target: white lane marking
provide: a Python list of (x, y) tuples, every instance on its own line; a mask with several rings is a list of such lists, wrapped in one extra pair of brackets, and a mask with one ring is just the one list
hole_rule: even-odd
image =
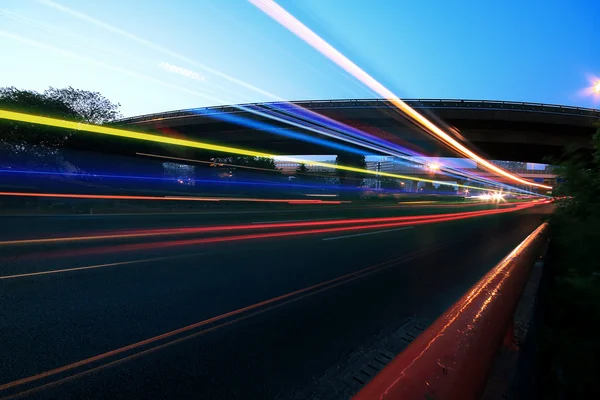
[(299, 222), (315, 222), (329, 220), (336, 220), (345, 219), (342, 217), (337, 217), (335, 218), (329, 218), (313, 219), (293, 220), (287, 220), (267, 221), (262, 221), (252, 222), (252, 224), (259, 224), (278, 223)]
[(333, 237), (325, 238), (321, 239), (324, 241), (335, 240), (353, 237), (364, 236), (390, 232), (404, 230), (414, 228), (411, 226), (409, 227), (405, 227), (393, 229), (379, 231), (363, 233), (349, 235)]
[(145, 259), (111, 263), (78, 267), (63, 269), (51, 270), (29, 273), (0, 276), (0, 280), (11, 279), (43, 275), (62, 273), (92, 269), (96, 269), (115, 266), (126, 265), (148, 262), (159, 261), (170, 259), (182, 258), (202, 255), (211, 254), (204, 251), (204, 253), (194, 253), (182, 255), (161, 257)]

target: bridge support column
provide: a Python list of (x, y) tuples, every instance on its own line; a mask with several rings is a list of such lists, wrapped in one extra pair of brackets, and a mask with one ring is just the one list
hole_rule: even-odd
[(413, 181), (409, 181), (410, 183), (410, 185), (408, 189), (407, 188), (407, 192), (413, 193), (417, 193), (419, 190), (419, 185), (421, 182), (422, 181), (414, 180)]

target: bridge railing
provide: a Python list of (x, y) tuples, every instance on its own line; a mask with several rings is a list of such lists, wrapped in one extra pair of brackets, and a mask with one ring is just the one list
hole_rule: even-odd
[[(344, 108), (358, 107), (375, 108), (389, 108), (389, 102), (384, 99), (342, 99), (340, 100), (317, 100), (285, 102), (259, 103), (252, 103), (236, 105), (228, 105), (179, 110), (150, 114), (127, 118), (115, 122), (119, 124), (127, 124), (148, 121), (161, 118), (170, 118), (194, 115), (208, 115), (212, 113), (239, 112), (241, 108), (266, 106), (291, 107), (289, 103), (311, 109)], [(504, 101), (478, 100), (434, 99), (405, 99), (404, 102), (415, 108), (483, 109), (508, 110), (538, 112), (579, 116), (588, 116), (600, 119), (600, 110), (596, 109), (538, 103)]]
[(482, 392), (492, 363), (510, 326), (518, 302), (547, 233), (547, 222), (540, 226), (474, 286), (394, 359), (355, 396), (353, 400), (388, 399), (402, 399), (471, 400), (478, 399)]
[[(504, 167), (504, 169), (513, 173), (524, 175), (558, 175), (554, 170), (550, 168), (544, 169), (538, 169), (516, 168), (508, 168)], [(489, 173), (489, 171), (485, 169), (481, 168), (477, 168), (475, 169), (466, 169), (464, 170), (473, 171), (479, 173)]]
[[(400, 167), (396, 166), (388, 167), (382, 166), (380, 170), (382, 172), (393, 173), (407, 175), (413, 174), (420, 175), (428, 175), (434, 177), (437, 176), (430, 171), (426, 167), (420, 166), (410, 167), (412, 166), (402, 166)], [(517, 169), (518, 168), (503, 168), (506, 170), (513, 173), (521, 175), (551, 175), (556, 176), (556, 173), (551, 170)], [(462, 171), (480, 174), (484, 176), (495, 176), (487, 170), (482, 168), (461, 168)], [(370, 168), (367, 169), (375, 170), (374, 166)]]

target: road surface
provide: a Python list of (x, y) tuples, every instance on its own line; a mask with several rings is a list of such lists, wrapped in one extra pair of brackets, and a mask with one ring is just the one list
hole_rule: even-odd
[[(361, 385), (348, 383), (348, 370), (360, 355), (404, 329), (419, 327), (434, 319), (540, 224), (545, 215), (540, 208), (433, 223), (387, 222), (389, 226), (364, 228), (343, 222), (350, 218), (393, 218), (421, 214), (466, 212), (482, 208), (464, 207), (343, 207), (335, 208), (300, 208), (287, 212), (242, 212), (188, 215), (0, 217), (0, 370), (0, 398), (52, 399), (118, 399), (141, 398), (182, 399), (305, 399), (320, 391), (320, 398), (348, 395)], [(232, 230), (212, 229), (230, 225)]]

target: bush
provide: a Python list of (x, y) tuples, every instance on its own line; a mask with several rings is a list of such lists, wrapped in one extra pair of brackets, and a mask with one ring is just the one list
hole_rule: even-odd
[(543, 306), (544, 311), (539, 340), (542, 364), (540, 390), (543, 398), (600, 398), (600, 388), (597, 382), (597, 373), (600, 369), (600, 341), (596, 330), (600, 325), (600, 255), (595, 246), (600, 243), (600, 128), (594, 137), (595, 152), (591, 160), (584, 158), (574, 151), (568, 151), (557, 171), (565, 178), (565, 183), (557, 189), (562, 197), (556, 204), (556, 209), (551, 219), (552, 267), (549, 271), (548, 284)]

